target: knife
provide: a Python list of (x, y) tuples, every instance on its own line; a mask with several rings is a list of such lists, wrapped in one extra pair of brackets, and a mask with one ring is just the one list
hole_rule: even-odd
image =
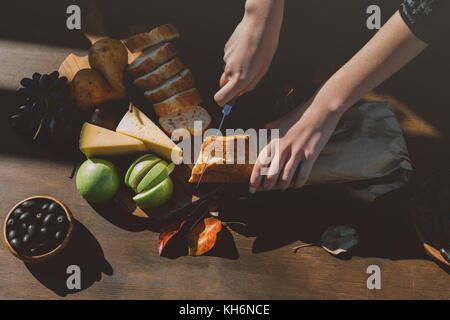
[(215, 136), (210, 150), (199, 179), (197, 183), (196, 189), (198, 189), (207, 165), (215, 145), (218, 135), (221, 134), (221, 129), (225, 119), (230, 113), (232, 108), (235, 103), (237, 99), (237, 97), (230, 102), (223, 107), (222, 112), (222, 118)]

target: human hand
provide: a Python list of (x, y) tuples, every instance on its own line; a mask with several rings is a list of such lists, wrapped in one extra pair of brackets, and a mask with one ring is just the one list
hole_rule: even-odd
[[(250, 181), (250, 193), (254, 193), (260, 187), (266, 190), (270, 190), (275, 188), (286, 189), (290, 187), (299, 188), (303, 186), (307, 181), (316, 160), (333, 133), (340, 119), (340, 114), (330, 111), (319, 104), (313, 99), (298, 107), (282, 118), (267, 125), (265, 129), (279, 129), (279, 138), (271, 140), (265, 148), (260, 153), (253, 169)], [(268, 173), (264, 176), (260, 170), (266, 168)]]
[(244, 17), (237, 27), (225, 46), (224, 53), (225, 68), (220, 80), (220, 85), (221, 89), (216, 93), (214, 98), (217, 103), (222, 106), (234, 98), (254, 89), (267, 72), (277, 48), (283, 14), (283, 1), (258, 0), (260, 2), (254, 10), (246, 10)]

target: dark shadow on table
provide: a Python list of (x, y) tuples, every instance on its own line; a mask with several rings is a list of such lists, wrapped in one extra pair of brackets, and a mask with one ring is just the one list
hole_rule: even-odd
[[(355, 228), (360, 234), (360, 244), (352, 250), (352, 255), (364, 257), (377, 257), (395, 260), (404, 259), (422, 259), (427, 258), (410, 222), (410, 212), (406, 204), (408, 192), (404, 190), (386, 197), (370, 205), (351, 199), (343, 190), (336, 186), (315, 186), (286, 192), (261, 193), (228, 209), (225, 214), (227, 220), (240, 221), (244, 222), (247, 226), (233, 225), (232, 230), (249, 237), (255, 237), (252, 252), (259, 253), (272, 250), (287, 246), (294, 247), (301, 241), (305, 243), (313, 243), (320, 240), (321, 234), (331, 225), (345, 225)], [(346, 255), (342, 257), (347, 259), (352, 256)], [(302, 254), (300, 249), (297, 254)]]
[(152, 230), (152, 223), (148, 219), (135, 216), (127, 212), (118, 204), (114, 201), (111, 201), (106, 204), (100, 205), (90, 204), (93, 209), (101, 216), (110, 223), (120, 228), (130, 232), (140, 232), (146, 230)]
[[(75, 220), (75, 227), (73, 237), (69, 244), (63, 252), (50, 261), (39, 264), (25, 264), (28, 270), (32, 273), (34, 277), (46, 287), (53, 291), (58, 295), (63, 297), (67, 295), (79, 292), (87, 289), (96, 282), (101, 280), (103, 273), (109, 276), (113, 275), (113, 268), (105, 258), (102, 248), (92, 233), (83, 225), (79, 222)], [(70, 274), (67, 274), (67, 268), (71, 265), (75, 265), (80, 267), (81, 271), (81, 289), (69, 290), (67, 287), (67, 280)]]

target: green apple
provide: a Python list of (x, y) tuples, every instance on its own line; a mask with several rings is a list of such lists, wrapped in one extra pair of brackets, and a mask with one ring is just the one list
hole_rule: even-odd
[(154, 166), (146, 175), (141, 181), (138, 185), (136, 189), (138, 193), (152, 188), (161, 182), (165, 179), (171, 174), (174, 169), (175, 165), (174, 163), (169, 164), (165, 161), (161, 161)]
[(118, 170), (111, 162), (105, 160), (93, 158), (85, 161), (78, 170), (76, 178), (76, 184), (79, 192), (87, 201), (98, 204), (106, 202), (113, 198), (119, 189), (120, 181)]
[(128, 185), (129, 179), (129, 177), (135, 166), (140, 162), (144, 160), (155, 158), (156, 156), (152, 154), (145, 154), (136, 159), (130, 166), (126, 172), (124, 180), (125, 185)]
[(137, 186), (147, 173), (158, 163), (163, 160), (157, 157), (153, 157), (155, 158), (149, 158), (140, 162), (136, 164), (131, 173), (128, 180), (128, 186), (132, 188), (136, 191)]
[(133, 199), (139, 207), (143, 208), (143, 209), (160, 207), (168, 201), (172, 195), (173, 191), (173, 184), (171, 179), (172, 178), (168, 177), (153, 188), (146, 191), (138, 194)]

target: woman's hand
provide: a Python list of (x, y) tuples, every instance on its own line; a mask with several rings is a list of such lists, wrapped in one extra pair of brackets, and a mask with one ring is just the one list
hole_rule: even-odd
[(248, 0), (246, 6), (246, 11), (243, 19), (239, 24), (225, 46), (224, 53), (225, 70), (220, 79), (220, 85), (221, 89), (216, 94), (214, 98), (217, 103), (222, 106), (227, 103), (235, 97), (243, 94), (254, 89), (259, 82), (267, 72), (277, 48), (283, 16), (284, 0)]
[[(280, 120), (270, 123), (265, 127), (268, 129), (279, 129), (279, 138), (271, 140), (267, 146), (260, 153), (252, 173), (250, 181), (250, 193), (254, 193), (260, 187), (266, 190), (277, 188), (286, 189), (290, 187), (299, 188), (303, 186), (307, 181), (315, 162), (334, 131), (340, 119), (340, 115), (333, 111), (324, 107), (313, 98), (309, 101), (295, 109)], [(261, 175), (261, 169), (267, 169), (266, 175)]]
[[(266, 191), (276, 186), (284, 189), (292, 186), (299, 188), (305, 184), (311, 172), (313, 165), (334, 131), (343, 113), (366, 94), (392, 75), (426, 48), (428, 45), (414, 35), (397, 11), (373, 38), (350, 60), (323, 85), (312, 99), (283, 118), (268, 125), (268, 128), (280, 128), (280, 134), (278, 139), (273, 139), (259, 155), (250, 179), (250, 192), (254, 193), (258, 187), (262, 186)], [(261, 169), (268, 168), (268, 175), (261, 173)], [(274, 151), (270, 152), (274, 145)]]

